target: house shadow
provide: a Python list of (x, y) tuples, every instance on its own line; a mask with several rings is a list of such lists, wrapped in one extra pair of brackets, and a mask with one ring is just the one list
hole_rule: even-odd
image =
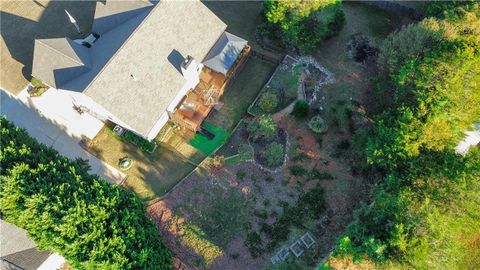
[(169, 54), (167, 58), (170, 63), (178, 72), (182, 73), (181, 68), (181, 66), (185, 58), (178, 50), (174, 49), (173, 49), (171, 53)]
[[(68, 37), (73, 39), (80, 38), (88, 34), (91, 28), (96, 3), (93, 1), (51, 1), (45, 6), (36, 1), (30, 2), (21, 2), (22, 8), (15, 14), (9, 12), (5, 10), (0, 11), (1, 36), (5, 43), (10, 57), (23, 65), (22, 72), (23, 77), (29, 81), (31, 77), (34, 42), (36, 38), (53, 38)], [(65, 12), (66, 9), (76, 20), (83, 34), (79, 34), (69, 20)], [(35, 10), (39, 10), (38, 21), (33, 20), (26, 17), (22, 17), (22, 13), (31, 17), (35, 17)], [(8, 60), (2, 58), (2, 65), (8, 65)], [(24, 12), (21, 10), (29, 10)]]

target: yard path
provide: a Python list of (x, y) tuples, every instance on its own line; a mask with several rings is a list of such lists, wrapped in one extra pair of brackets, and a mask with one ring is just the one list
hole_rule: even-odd
[[(1, 88), (0, 93), (1, 108), (0, 106), (1, 115), (4, 115), (17, 126), (25, 129), (34, 138), (39, 142), (56, 149), (59, 153), (72, 159), (76, 158), (80, 158), (88, 160), (90, 165), (90, 173), (95, 174), (111, 183), (119, 184), (125, 179), (126, 175), (115, 168), (109, 165), (90, 154), (79, 146), (80, 138), (69, 127), (66, 123), (66, 119), (61, 119), (62, 115), (50, 114), (45, 114), (48, 112), (43, 112), (34, 104), (38, 101), (25, 96), (20, 97), (12, 95)], [(60, 104), (53, 102), (54, 106), (49, 106), (54, 108)], [(76, 122), (78, 125), (87, 123), (80, 122)], [(63, 116), (67, 115), (64, 112)]]
[(291, 113), (292, 113), (295, 103), (300, 100), (304, 100), (306, 99), (305, 92), (305, 85), (304, 80), (305, 82), (306, 77), (305, 73), (302, 72), (299, 79), (297, 90), (297, 99), (295, 100), (290, 104), (286, 107), (280, 111), (272, 115), (272, 119), (277, 122), (279, 121), (285, 116)]

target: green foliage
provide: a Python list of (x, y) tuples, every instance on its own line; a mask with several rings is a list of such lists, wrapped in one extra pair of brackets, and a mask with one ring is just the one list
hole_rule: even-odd
[(146, 215), (143, 203), (131, 193), (115, 185), (110, 184), (94, 175), (88, 174), (88, 163), (84, 160), (69, 160), (51, 148), (37, 142), (23, 130), (16, 127), (3, 116), (0, 120), (1, 127), (0, 140), (0, 201), (2, 218), (28, 231), (29, 235), (41, 249), (46, 249), (64, 256), (72, 267), (80, 269), (172, 269), (171, 255), (160, 239), (156, 227)]
[[(480, 118), (480, 92), (477, 87), (480, 83), (480, 9), (478, 4), (468, 5), (443, 12), (444, 20), (427, 19), (417, 25), (406, 27), (387, 39), (385, 46), (398, 52), (388, 52), (391, 58), (386, 66), (393, 97), (393, 105), (374, 117), (374, 124), (367, 129), (359, 129), (354, 136), (354, 152), (361, 157), (357, 161), (369, 163), (370, 172), (380, 174), (384, 179), (373, 191), (373, 203), (361, 205), (355, 214), (354, 220), (337, 246), (336, 256), (366, 257), (382, 265), (394, 265), (394, 269), (468, 269), (479, 263), (478, 253), (468, 253), (478, 247), (478, 229), (480, 225), (480, 151), (475, 147), (465, 156), (457, 155), (453, 150), (462, 137), (464, 131)], [(408, 48), (400, 43), (413, 39), (414, 46)]]
[(402, 27), (402, 29), (391, 34), (383, 41), (377, 63), (382, 71), (387, 74), (395, 74), (406, 61), (424, 56), (428, 52), (437, 45), (440, 39), (440, 33), (434, 30), (440, 27), (438, 20), (432, 19), (428, 19), (416, 24), (412, 24)]
[(311, 130), (316, 133), (322, 133), (326, 131), (327, 130), (327, 126), (325, 121), (320, 115), (316, 115), (318, 116), (314, 116), (309, 122), (308, 125)]
[(294, 46), (305, 52), (312, 51), (319, 42), (336, 34), (340, 31), (346, 21), (341, 6), (341, 2), (336, 0), (312, 1), (278, 1), (268, 0), (264, 2), (264, 13), (266, 21), (263, 26), (264, 30), (271, 36), (277, 38), (281, 36), (283, 43)]
[(307, 172), (307, 170), (303, 167), (299, 165), (293, 165), (289, 167), (290, 173), (295, 176), (302, 176), (306, 174)]
[(259, 99), (259, 106), (264, 113), (273, 113), (277, 109), (278, 103), (278, 98), (276, 94), (272, 92), (267, 92), (263, 94), (262, 94)]
[(129, 142), (137, 146), (144, 152), (152, 152), (155, 147), (155, 143), (153, 142), (151, 142), (139, 136), (132, 132), (127, 130), (123, 135), (124, 138)]
[(266, 160), (268, 165), (271, 166), (278, 166), (282, 164), (285, 156), (284, 149), (283, 145), (280, 144), (276, 142), (272, 142), (264, 149), (266, 150), (262, 153), (262, 157)]
[(253, 119), (247, 122), (247, 131), (252, 139), (255, 141), (262, 140), (270, 140), (276, 136), (277, 132), (277, 125), (275, 121), (271, 117), (266, 115), (263, 115), (256, 119)]
[(262, 242), (261, 238), (259, 234), (255, 232), (249, 232), (247, 235), (246, 240), (244, 244), (248, 249), (251, 255), (255, 258), (259, 256), (263, 253)]
[(42, 81), (34, 77), (32, 77), (31, 82), (31, 84), (35, 87), (41, 87), (45, 86)]
[(296, 117), (297, 118), (305, 118), (307, 115), (308, 117), (309, 109), (310, 109), (308, 103), (302, 100), (298, 100), (294, 105), (293, 112), (292, 110), (292, 115)]
[(240, 170), (239, 169), (236, 173), (236, 175), (237, 179), (242, 180), (245, 178), (246, 174), (244, 171)]
[(270, 241), (267, 246), (267, 249), (271, 251), (275, 249), (278, 245), (280, 243), (288, 239), (288, 236), (290, 232), (291, 226), (302, 227), (305, 221), (313, 219), (317, 219), (324, 210), (325, 207), (324, 192), (321, 186), (317, 184), (317, 185), (306, 192), (300, 195), (295, 205), (283, 205), (283, 212), (272, 226), (270, 232), (266, 232), (270, 238)]

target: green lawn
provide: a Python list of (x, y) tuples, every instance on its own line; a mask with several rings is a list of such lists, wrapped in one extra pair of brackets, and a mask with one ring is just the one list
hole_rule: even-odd
[(161, 144), (157, 148), (152, 154), (145, 153), (138, 147), (117, 136), (105, 126), (94, 139), (88, 148), (89, 152), (111, 165), (119, 169), (118, 164), (119, 159), (126, 157), (130, 157), (133, 161), (133, 165), (130, 169), (123, 171), (128, 176), (124, 183), (125, 187), (134, 192), (143, 200), (148, 201), (163, 195), (170, 190), (184, 177), (195, 168), (193, 165), (187, 162), (186, 158), (173, 151)]
[(229, 84), (221, 100), (225, 105), (218, 111), (214, 111), (208, 116), (207, 121), (212, 123), (227, 130), (232, 130), (235, 126), (245, 114), (249, 106), (255, 99), (257, 95), (270, 77), (277, 65), (273, 63), (251, 56), (248, 61), (240, 72)]
[(199, 150), (207, 156), (211, 154), (219, 147), (225, 142), (229, 134), (227, 131), (212, 124), (207, 122), (202, 123), (202, 127), (210, 132), (216, 136), (211, 140), (204, 135), (197, 133), (189, 142), (189, 144)]

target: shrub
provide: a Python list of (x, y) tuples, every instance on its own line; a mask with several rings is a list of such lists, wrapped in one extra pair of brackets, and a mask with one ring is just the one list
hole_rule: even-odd
[(133, 194), (116, 185), (111, 185), (106, 181), (88, 173), (88, 161), (79, 159), (71, 160), (59, 154), (56, 150), (39, 143), (33, 139), (23, 130), (16, 127), (3, 116), (0, 120), (0, 150), (0, 200), (2, 219), (24, 228), (40, 248), (59, 252), (74, 269), (172, 269), (170, 253), (159, 237), (158, 231), (152, 221), (146, 216), (144, 204)]
[(244, 171), (240, 170), (239, 169), (236, 173), (236, 175), (237, 179), (242, 180), (245, 178), (246, 174)]
[(301, 176), (305, 175), (307, 171), (306, 170), (306, 169), (301, 166), (297, 165), (293, 165), (289, 167), (291, 174), (295, 176)]
[(298, 118), (304, 118), (308, 115), (309, 111), (309, 107), (308, 103), (302, 100), (300, 100), (295, 103), (292, 113), (292, 115)]
[(263, 115), (256, 119), (250, 120), (247, 124), (247, 131), (251, 137), (254, 141), (257, 141), (261, 139), (266, 140), (270, 140), (277, 135), (277, 126), (276, 122), (269, 116)]
[(263, 94), (262, 94), (259, 99), (259, 106), (264, 113), (270, 113), (275, 112), (276, 109), (278, 105), (278, 98), (276, 94), (272, 92), (267, 92)]
[(310, 178), (314, 179), (323, 180), (327, 180), (335, 178), (329, 173), (327, 172), (321, 172), (315, 169), (311, 169), (313, 170), (310, 173)]
[(269, 175), (269, 177), (268, 175), (265, 179), (266, 182), (273, 182), (274, 180), (274, 178), (273, 177)]
[(315, 187), (300, 195), (295, 205), (290, 205), (286, 202), (282, 202), (281, 205), (284, 209), (282, 214), (278, 217), (277, 222), (272, 225), (270, 234), (271, 240), (266, 247), (270, 250), (274, 250), (279, 243), (288, 239), (290, 231), (290, 227), (293, 226), (301, 227), (308, 219), (316, 219), (324, 211), (325, 207), (324, 193), (321, 185), (317, 184)]
[(132, 132), (127, 130), (123, 135), (123, 136), (125, 139), (127, 141), (137, 146), (144, 152), (152, 152), (155, 147), (155, 143), (149, 141), (139, 136)]
[(273, 142), (268, 145), (267, 146), (265, 150), (262, 154), (263, 158), (265, 158), (269, 166), (277, 166), (282, 164), (283, 163), (284, 155), (284, 150), (283, 145), (280, 144), (276, 142)]
[(224, 166), (225, 162), (225, 160), (224, 156), (220, 155), (216, 155), (214, 156), (208, 160), (207, 166), (212, 169), (216, 170), (220, 169)]
[(244, 244), (248, 249), (252, 256), (253, 257), (255, 258), (259, 256), (263, 253), (262, 241), (260, 235), (256, 232), (249, 232), (244, 243)]
[(263, 209), (259, 210), (256, 209), (253, 214), (259, 218), (263, 219), (267, 219), (268, 218), (268, 214), (267, 210)]
[(327, 126), (325, 121), (321, 116), (317, 115), (318, 116), (314, 116), (309, 122), (308, 125), (311, 130), (316, 133), (322, 133), (326, 131), (327, 130)]

